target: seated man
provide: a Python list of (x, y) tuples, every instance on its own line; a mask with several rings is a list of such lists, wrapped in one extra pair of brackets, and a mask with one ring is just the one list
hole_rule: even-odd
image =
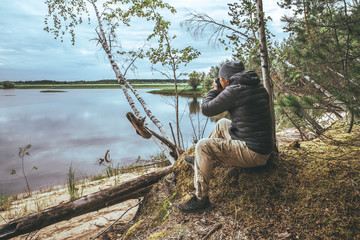
[(216, 81), (214, 81), (214, 89), (209, 91), (202, 105), (202, 113), (206, 116), (214, 116), (223, 112), (228, 111), (231, 120), (225, 119), (219, 120), (208, 138), (200, 139), (196, 145), (195, 152), (195, 157), (185, 156), (183, 160), (194, 167), (194, 184), (196, 191), (194, 195), (190, 200), (176, 204), (180, 211), (185, 212), (198, 212), (206, 210), (210, 206), (209, 195), (209, 186), (213, 165), (213, 161), (217, 160), (237, 167), (253, 167), (265, 165), (272, 151), (273, 146), (272, 135), (271, 118), (268, 93), (261, 83), (257, 74), (253, 71), (245, 71), (243, 63), (240, 61), (226, 62), (220, 69), (219, 74), (221, 88), (217, 86)]

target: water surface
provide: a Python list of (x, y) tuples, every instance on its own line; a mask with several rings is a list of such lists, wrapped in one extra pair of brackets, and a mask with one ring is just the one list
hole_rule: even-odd
[[(66, 175), (71, 163), (78, 177), (88, 176), (103, 172), (104, 167), (96, 165), (97, 158), (104, 156), (106, 150), (110, 150), (111, 157), (114, 163), (127, 164), (135, 162), (138, 157), (142, 159), (149, 159), (151, 155), (155, 155), (160, 152), (156, 144), (151, 140), (142, 139), (136, 132), (124, 115), (131, 110), (124, 96), (121, 89), (70, 89), (62, 93), (42, 93), (38, 90), (0, 90), (0, 192), (10, 194), (25, 191), (25, 183), (21, 173), (21, 165), (18, 156), (19, 148), (31, 143), (30, 156), (25, 159), (26, 172), (28, 172), (29, 182), (33, 190), (48, 187), (66, 182)], [(198, 125), (204, 126), (207, 118), (198, 113), (202, 98), (181, 98), (180, 101), (182, 134), (185, 147), (191, 146), (194, 135), (193, 124), (198, 136), (199, 132)], [(153, 113), (164, 125), (170, 135), (169, 121), (175, 129), (174, 97), (149, 94), (148, 90), (140, 89), (139, 91)], [(214, 126), (213, 122), (209, 121), (203, 134), (208, 135)], [(17, 176), (8, 174), (14, 168), (17, 172)], [(30, 171), (33, 166), (39, 167), (37, 171)], [(157, 130), (154, 126), (150, 125), (153, 130)]]

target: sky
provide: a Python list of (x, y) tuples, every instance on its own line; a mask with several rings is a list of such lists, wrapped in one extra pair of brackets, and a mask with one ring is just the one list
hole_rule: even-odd
[[(89, 41), (95, 37), (95, 23), (94, 18), (90, 25), (82, 24), (76, 28), (76, 43), (73, 47), (69, 38), (65, 38), (64, 42), (54, 39), (53, 35), (44, 31), (44, 18), (47, 12), (47, 7), (42, 0), (3, 0), (0, 9), (0, 81), (54, 80), (60, 81), (115, 79), (115, 76), (105, 54), (100, 47), (96, 45), (96, 41)], [(176, 34), (177, 38), (173, 42), (175, 48), (182, 49), (190, 45), (201, 52), (200, 56), (185, 67), (181, 67), (181, 72), (203, 71), (207, 72), (211, 66), (218, 65), (221, 61), (231, 58), (231, 52), (227, 51), (221, 46), (214, 47), (212, 44), (208, 44), (208, 40), (206, 36), (200, 39), (193, 39), (185, 29), (180, 27), (180, 23), (188, 18), (189, 12), (205, 13), (217, 20), (229, 19), (227, 1), (219, 0), (166, 0), (169, 4), (176, 8), (177, 12), (175, 16), (166, 15), (171, 22), (171, 34)], [(120, 28), (121, 39), (120, 44), (125, 51), (144, 45), (147, 36), (152, 30), (151, 23), (142, 22), (130, 28)], [(131, 79), (138, 79), (167, 78), (160, 72), (167, 72), (160, 65), (152, 66), (148, 60), (136, 61), (137, 71), (128, 71), (126, 78)], [(276, 5), (276, 0), (265, 0), (264, 5), (264, 12), (274, 20), (269, 25), (272, 32), (279, 39), (284, 36), (280, 19), (285, 11)]]

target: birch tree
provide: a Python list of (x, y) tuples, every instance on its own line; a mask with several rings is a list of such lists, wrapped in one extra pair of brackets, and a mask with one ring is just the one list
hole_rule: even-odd
[(180, 129), (179, 108), (178, 78), (183, 74), (178, 70), (181, 65), (185, 66), (200, 55), (200, 52), (190, 46), (188, 46), (183, 49), (178, 49), (174, 47), (173, 40), (174, 42), (177, 36), (170, 33), (170, 27), (171, 23), (163, 18), (162, 16), (153, 9), (152, 16), (155, 20), (155, 27), (153, 32), (148, 38), (148, 40), (155, 38), (159, 40), (157, 46), (151, 47), (147, 54), (150, 60), (154, 64), (160, 64), (164, 67), (168, 67), (168, 71), (162, 71), (160, 72), (169, 79), (174, 79), (175, 97), (175, 114), (177, 145), (178, 150), (181, 150), (181, 142), (180, 137), (181, 133)]
[(259, 38), (260, 42), (260, 51), (261, 65), (264, 84), (269, 94), (269, 100), (271, 112), (271, 116), (272, 124), (271, 122), (273, 133), (273, 139), (274, 145), (276, 142), (275, 119), (274, 105), (273, 100), (272, 81), (270, 75), (270, 71), (268, 53), (267, 43), (266, 36), (266, 31), (264, 18), (263, 5), (262, 0), (257, 0), (256, 3), (257, 14)]
[[(175, 9), (160, 0), (110, 0), (104, 1), (102, 5), (96, 0), (45, 0), (48, 7), (48, 14), (45, 18), (45, 30), (53, 34), (56, 39), (59, 38), (63, 42), (63, 37), (67, 34), (71, 34), (72, 44), (75, 44), (75, 27), (84, 22), (84, 16), (90, 22), (91, 15), (89, 9), (93, 10), (97, 24), (95, 31), (97, 36), (96, 40), (106, 54), (111, 65), (117, 80), (120, 85), (122, 90), (136, 117), (141, 120), (144, 120), (136, 106), (134, 101), (126, 88), (129, 88), (143, 108), (146, 114), (159, 130), (161, 135), (155, 134), (151, 134), (152, 139), (157, 143), (172, 163), (178, 156), (178, 152), (175, 144), (171, 142), (168, 134), (161, 123), (152, 113), (145, 102), (125, 77), (114, 58), (115, 53), (126, 53), (121, 49), (116, 49), (114, 44), (124, 38), (118, 28), (121, 27), (131, 27), (131, 23), (132, 19), (137, 18), (156, 23), (156, 16), (153, 13), (159, 9), (166, 9), (173, 13)], [(143, 56), (140, 54), (134, 54), (134, 51), (130, 51), (133, 60), (131, 64), (139, 57)], [(153, 31), (156, 32), (156, 25), (155, 23)]]

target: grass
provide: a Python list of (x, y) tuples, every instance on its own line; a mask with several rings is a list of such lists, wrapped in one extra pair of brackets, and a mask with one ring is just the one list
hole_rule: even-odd
[(0, 210), (2, 210), (7, 211), (11, 206), (11, 202), (9, 200), (9, 196), (5, 194), (0, 194)]
[[(67, 183), (63, 185), (58, 189), (58, 187), (51, 187), (35, 192), (33, 197), (28, 198), (25, 193), (10, 196), (0, 193), (0, 224), (9, 221), (13, 219), (22, 217), (26, 215), (34, 212), (43, 210), (58, 203), (59, 199), (67, 198), (70, 194), (70, 200), (76, 199), (82, 196), (85, 191), (86, 195), (92, 188), (102, 184), (107, 187), (114, 184), (117, 185), (122, 178), (121, 174), (130, 173), (134, 173), (137, 175), (142, 175), (142, 172), (149, 168), (162, 167), (167, 164), (164, 160), (164, 155), (161, 153), (150, 157), (151, 160), (146, 161), (144, 160), (134, 164), (121, 166), (120, 164), (114, 165), (112, 164), (105, 169), (103, 173), (95, 175), (89, 178), (88, 181), (84, 178), (80, 180), (76, 180), (75, 175), (75, 171), (70, 165), (67, 175)], [(164, 204), (164, 213), (163, 217), (165, 218), (170, 213), (165, 211), (168, 207), (166, 201)], [(108, 180), (95, 182), (99, 180), (111, 178), (116, 182), (111, 184)], [(103, 189), (103, 187), (98, 187), (97, 191)], [(153, 164), (150, 166), (145, 166), (148, 164)]]
[(110, 164), (106, 167), (105, 173), (106, 171), (106, 175), (109, 179), (110, 178), (114, 176), (114, 181), (116, 186), (120, 181), (120, 180), (119, 176), (121, 172), (121, 168), (119, 164), (118, 163), (115, 167), (112, 163)]
[(92, 181), (96, 181), (106, 178), (107, 176), (101, 173), (93, 176), (92, 176), (90, 180)]
[[(152, 84), (132, 84), (134, 88), (152, 89), (174, 89), (174, 84), (172, 83), (154, 83)], [(182, 84), (178, 84), (178, 87), (182, 89), (186, 87), (188, 85), (186, 84), (180, 83)]]
[[(180, 96), (200, 96), (206, 92), (206, 90), (201, 87), (199, 87), (196, 89), (195, 90), (186, 85), (178, 87), (178, 92)], [(159, 90), (154, 90), (149, 92), (155, 94), (167, 95), (171, 95), (171, 96), (175, 95), (175, 91), (174, 86), (170, 87), (166, 87)]]
[(77, 182), (75, 176), (75, 171), (72, 167), (72, 165), (70, 165), (68, 173), (68, 178), (67, 187), (70, 197), (70, 201), (74, 200), (82, 196), (82, 190), (80, 193), (79, 188), (77, 185)]

